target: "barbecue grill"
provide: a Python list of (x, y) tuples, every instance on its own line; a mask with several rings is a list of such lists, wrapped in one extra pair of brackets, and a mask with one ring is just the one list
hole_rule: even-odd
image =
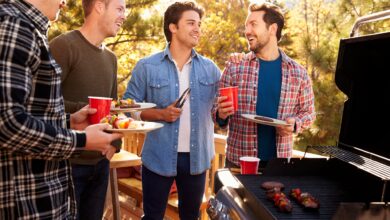
[[(266, 167), (261, 175), (232, 175), (228, 169), (219, 170), (216, 175), (215, 187), (216, 195), (209, 208), (210, 219), (346, 219), (373, 219), (390, 220), (390, 190), (388, 184), (390, 177), (390, 142), (388, 138), (390, 133), (390, 118), (385, 104), (390, 98), (390, 77), (388, 51), (390, 51), (390, 32), (356, 37), (360, 23), (390, 16), (390, 10), (360, 18), (352, 30), (351, 37), (340, 41), (340, 45), (335, 75), (335, 81), (338, 88), (349, 97), (344, 104), (340, 133), (337, 146), (308, 146), (307, 150), (314, 150), (329, 157), (325, 159), (304, 158), (300, 159), (294, 158), (290, 160), (280, 158), (269, 161)], [(265, 190), (260, 187), (262, 183), (267, 181), (278, 181), (285, 185), (284, 191), (287, 196), (292, 188), (299, 188), (303, 191), (308, 192), (319, 200), (320, 206), (319, 210), (307, 210), (292, 200), (293, 209), (291, 213), (280, 212), (266, 196)]]

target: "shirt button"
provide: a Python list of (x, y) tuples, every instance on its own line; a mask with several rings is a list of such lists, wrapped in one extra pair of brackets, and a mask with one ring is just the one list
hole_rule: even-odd
[(178, 87), (178, 84), (176, 84), (176, 87)]
[(160, 87), (159, 83), (157, 87), (160, 88)]
[(191, 80), (190, 84), (192, 85), (193, 84)]
[(178, 131), (179, 130), (175, 130), (176, 134)]
[(192, 129), (193, 133), (195, 130), (196, 129)]
[(194, 113), (192, 113), (192, 116), (194, 116)]
[(191, 101), (192, 100), (195, 98), (191, 97)]

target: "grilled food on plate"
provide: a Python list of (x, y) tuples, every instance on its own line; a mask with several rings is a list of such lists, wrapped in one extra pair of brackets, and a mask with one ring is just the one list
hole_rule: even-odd
[(107, 123), (111, 125), (113, 127), (111, 128), (120, 129), (128, 129), (132, 128), (134, 129), (139, 127), (140, 125), (141, 124), (131, 118), (129, 118), (122, 114), (116, 115), (118, 114), (112, 114), (108, 115), (101, 120), (100, 123)]
[(113, 108), (138, 108), (142, 106), (138, 104), (133, 100), (129, 98), (127, 99), (121, 99), (113, 100), (111, 105), (112, 105)]

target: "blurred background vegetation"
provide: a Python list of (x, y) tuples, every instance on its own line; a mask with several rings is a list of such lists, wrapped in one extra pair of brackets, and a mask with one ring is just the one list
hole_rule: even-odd
[[(347, 97), (339, 91), (334, 82), (334, 75), (340, 38), (348, 38), (353, 24), (358, 17), (376, 12), (390, 9), (390, 0), (280, 0), (278, 1), (270, 1), (282, 7), (285, 13), (286, 25), (280, 45), (287, 54), (306, 67), (312, 79), (315, 96), (315, 104), (318, 115), (314, 125), (310, 129), (296, 136), (295, 149), (304, 150), (307, 145), (337, 145), (343, 103)], [(117, 37), (106, 40), (106, 45), (116, 53), (119, 62), (118, 81), (118, 92), (120, 97), (124, 92), (132, 71), (137, 61), (143, 57), (164, 49), (166, 44), (162, 28), (164, 11), (173, 0), (126, 0), (128, 14), (127, 19)], [(202, 26), (203, 36), (196, 50), (203, 55), (213, 60), (223, 70), (225, 62), (231, 52), (248, 52), (246, 40), (244, 34), (244, 24), (250, 0), (199, 0), (197, 1), (206, 11)], [(67, 9), (62, 12), (59, 22), (53, 23), (49, 35), (50, 39), (64, 32), (81, 27), (83, 19), (83, 14), (81, 6), (81, 0), (68, 0)], [(363, 25), (360, 29), (360, 35), (389, 31), (390, 21), (386, 20)], [(216, 128), (217, 134), (226, 132)]]

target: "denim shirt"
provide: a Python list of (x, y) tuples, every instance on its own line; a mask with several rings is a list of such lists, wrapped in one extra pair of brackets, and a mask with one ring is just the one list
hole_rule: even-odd
[[(198, 54), (192, 49), (192, 57), (190, 77), (190, 86), (191, 90), (190, 97), (187, 101), (190, 101), (191, 120), (190, 147), (190, 168), (191, 174), (198, 174), (202, 173), (210, 167), (212, 158), (214, 157), (214, 142), (213, 137), (214, 131), (214, 127), (212, 119), (212, 109), (217, 90), (220, 77), (220, 71), (216, 65), (210, 60)], [(157, 109), (164, 109), (179, 98), (179, 83), (177, 70), (170, 53), (169, 46), (163, 51), (142, 59), (138, 62), (132, 73), (131, 79), (128, 84), (127, 89), (123, 98), (130, 98), (134, 99), (138, 102), (148, 102), (155, 103)], [(178, 132), (180, 120), (173, 122), (157, 121), (165, 126), (163, 128), (152, 131), (147, 134), (142, 151), (142, 164), (154, 172), (164, 176), (175, 176), (177, 173), (177, 164)]]

